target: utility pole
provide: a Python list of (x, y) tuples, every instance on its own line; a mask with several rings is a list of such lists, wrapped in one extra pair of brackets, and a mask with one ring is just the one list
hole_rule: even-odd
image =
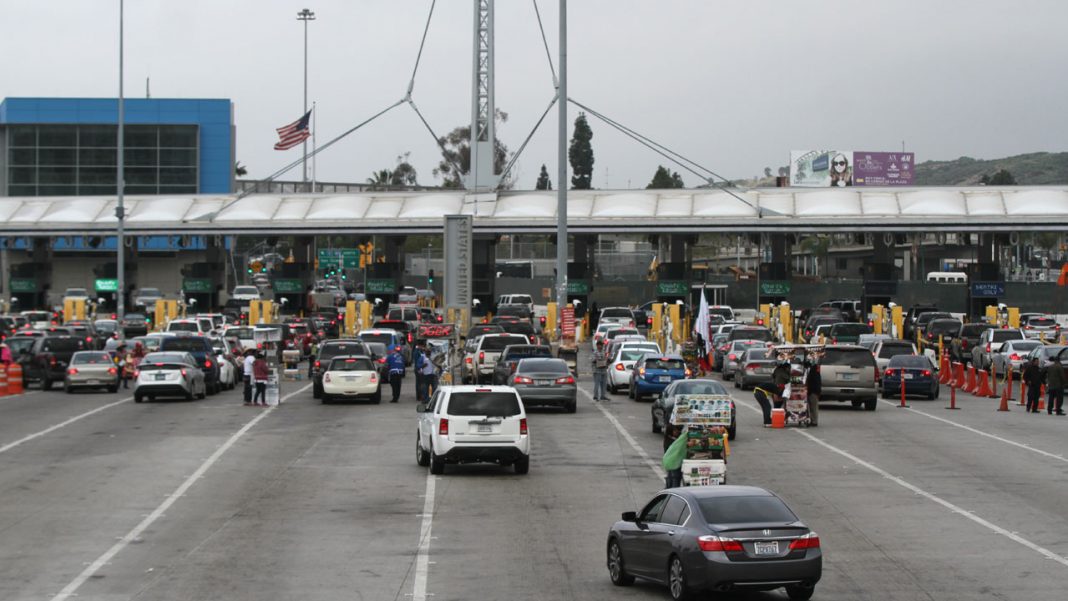
[[(474, 0), (474, 22), (472, 94), (472, 112), (469, 169), (466, 184), (468, 190), (480, 192), (491, 192), (498, 186), (495, 171), (495, 91), (494, 66), (495, 62), (494, 35), (494, 0)], [(475, 209), (477, 216), (478, 204), (476, 200)]]
[(119, 29), (119, 86), (117, 128), (117, 200), (115, 212), (117, 220), (117, 229), (116, 244), (117, 248), (116, 269), (117, 280), (116, 301), (116, 318), (123, 319), (125, 311), (125, 280), (124, 273), (125, 265), (124, 220), (125, 216), (124, 209), (124, 91), (123, 83), (124, 73), (124, 0), (120, 0), (119, 5), (120, 10)]
[[(298, 12), (297, 20), (304, 22), (304, 65), (303, 100), (303, 114), (308, 113), (308, 80), (307, 76), (308, 70), (308, 21), (315, 20), (315, 16), (314, 12), (305, 7), (302, 11)], [(307, 167), (307, 139), (302, 144), (303, 149), (302, 172), (302, 182), (306, 184), (308, 182)]]
[(558, 95), (558, 177), (557, 210), (557, 262), (556, 293), (558, 321), (567, 300), (567, 269), (568, 247), (567, 220), (567, 111), (568, 101), (567, 92), (566, 31), (566, 0), (559, 0), (559, 72)]

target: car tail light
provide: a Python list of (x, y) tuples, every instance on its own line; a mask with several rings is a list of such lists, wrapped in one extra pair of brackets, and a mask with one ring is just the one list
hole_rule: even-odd
[(409, 344), (413, 342), (413, 335), (409, 332), (407, 335), (407, 339)]
[[(314, 363), (314, 367), (318, 370), (321, 366), (321, 362), (320, 360), (316, 360)], [(384, 359), (380, 360), (384, 362)]]
[(624, 364), (622, 363), (618, 363), (615, 365), (615, 369), (618, 371), (624, 371), (625, 369)]
[(326, 373), (325, 373), (323, 378), (324, 382), (331, 382), (331, 377), (329, 372), (328, 372)]
[(57, 363), (57, 361), (55, 357), (54, 356), (50, 356), (49, 358), (49, 362), (51, 366), (55, 366)]
[(728, 355), (728, 359), (731, 361), (733, 361), (737, 360), (737, 355), (733, 353), (732, 353)]
[(386, 363), (386, 360), (383, 356), (382, 358), (378, 358), (377, 361), (378, 363), (382, 364)]
[(885, 370), (884, 375), (884, 376), (888, 377), (892, 376), (895, 372), (895, 370), (889, 368)]
[(377, 373), (372, 373), (370, 377), (370, 382), (373, 383), (377, 383), (378, 379), (377, 378)]
[(764, 325), (764, 319), (762, 318), (757, 320), (757, 325), (762, 326)]
[(516, 371), (518, 363), (516, 362), (510, 364), (510, 373), (514, 373)]
[(961, 345), (962, 349), (965, 348), (967, 348), (968, 344), (968, 343), (967, 339), (962, 338), (961, 341)]
[(92, 338), (91, 336), (87, 336), (85, 339), (85, 340), (87, 343), (91, 343), (93, 339)]
[(924, 377), (930, 377), (931, 375), (931, 371), (929, 370), (924, 370), (923, 369), (922, 374)]
[(986, 346), (986, 351), (987, 353), (991, 352), (991, 345), (989, 342)]
[(525, 376), (516, 376), (514, 381), (518, 384), (533, 384), (533, 379)]
[(78, 370), (75, 368), (69, 368), (67, 372), (70, 375), (74, 375), (78, 374)]
[(646, 321), (647, 325), (648, 326), (652, 326), (653, 321), (652, 317), (647, 317)]
[(759, 365), (755, 363), (751, 363), (746, 365), (744, 369), (747, 371), (754, 371), (759, 368)]
[(874, 327), (874, 322), (873, 320), (869, 320), (867, 325), (870, 327)]
[(439, 435), (449, 435), (449, 422), (447, 418), (440, 418), (439, 423), (439, 429), (438, 431)]
[(536, 337), (533, 335), (532, 334), (529, 338), (531, 343), (536, 343)]
[(520, 418), (520, 435), (528, 435), (528, 427), (526, 418)]
[[(108, 374), (111, 375), (117, 375), (117, 368), (111, 366), (108, 370)], [(135, 372), (135, 377), (138, 373), (140, 372)]]
[(707, 552), (740, 552), (745, 550), (740, 541), (727, 538), (723, 538), (716, 536), (706, 535), (698, 538), (698, 545), (701, 550)]
[(482, 351), (480, 351), (479, 354), (479, 363), (481, 363), (484, 361), (485, 357), (485, 353)]
[(1020, 356), (1016, 353), (1012, 353), (1014, 354), (1010, 355), (1010, 360), (1016, 361), (1020, 360)]
[[(140, 370), (135, 370), (134, 374), (134, 378), (139, 378), (141, 373)], [(112, 368), (110, 369), (109, 370), (109, 374), (115, 375), (114, 374), (118, 371), (113, 368)]]
[(466, 363), (470, 364), (473, 362), (472, 357), (466, 357), (465, 360)]
[(837, 338), (832, 338), (832, 344), (837, 344)]
[(543, 316), (539, 318), (540, 325), (544, 326), (546, 323), (546, 317)]
[(1032, 329), (1033, 328), (1029, 325), (1025, 325), (1023, 329), (1028, 330)]
[(212, 361), (210, 360), (205, 360), (204, 365), (205, 368), (211, 368), (213, 365)]
[(927, 336), (928, 339), (932, 339), (934, 338), (934, 334), (932, 333), (928, 333)]
[(790, 543), (789, 548), (790, 550), (813, 549), (820, 549), (820, 540), (818, 534), (811, 532), (796, 539)]
[(183, 369), (180, 370), (182, 377), (187, 376), (187, 370), (183, 368)]
[(572, 376), (564, 376), (566, 377), (557, 378), (555, 381), (556, 384), (573, 384), (576, 382)]

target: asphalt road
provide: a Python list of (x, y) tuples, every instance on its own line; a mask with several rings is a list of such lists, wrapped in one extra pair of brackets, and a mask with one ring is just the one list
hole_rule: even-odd
[[(660, 436), (650, 433), (649, 402), (634, 402), (621, 395), (601, 404), (582, 394), (577, 415), (535, 410), (530, 417), (533, 451), (530, 475), (492, 466), (449, 466), (444, 476), (432, 477), (414, 459), (415, 412), (411, 381), (400, 404), (321, 404), (302, 383), (286, 383), (284, 404), (270, 409), (244, 407), (237, 390), (194, 402), (133, 403), (128, 392), (67, 394), (56, 390), (0, 399), (0, 600), (184, 600), (197, 599), (270, 600), (667, 599), (666, 589), (641, 583), (629, 588), (612, 587), (604, 567), (604, 536), (621, 511), (636, 509), (659, 489)], [(814, 598), (844, 600), (1063, 600), (1068, 589), (1068, 417), (995, 412), (997, 401), (958, 395), (959, 411), (946, 411), (947, 396), (901, 409), (881, 400), (876, 413), (824, 404), (819, 429), (764, 430), (751, 395), (730, 389), (739, 401), (739, 432), (727, 470), (731, 484), (757, 484), (777, 491), (822, 538), (825, 573)], [(717, 597), (755, 600), (786, 598), (777, 592)], [(589, 392), (591, 379), (584, 372), (579, 382)]]

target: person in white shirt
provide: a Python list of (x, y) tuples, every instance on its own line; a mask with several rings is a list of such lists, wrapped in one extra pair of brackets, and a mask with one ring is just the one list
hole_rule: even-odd
[(250, 406), (253, 396), (253, 366), (255, 362), (255, 353), (252, 349), (245, 352), (243, 363), (244, 387), (244, 403)]

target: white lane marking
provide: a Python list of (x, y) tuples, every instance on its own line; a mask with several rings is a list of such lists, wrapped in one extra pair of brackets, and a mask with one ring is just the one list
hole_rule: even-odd
[(666, 474), (661, 465), (651, 459), (649, 455), (623, 426), (614, 415), (605, 408), (602, 403), (593, 401), (592, 395), (587, 390), (580, 388), (580, 392), (586, 396), (602, 413), (611, 423), (656, 475), (662, 480), (666, 478)]
[[(206, 473), (242, 436), (276, 409), (279, 405), (272, 405), (251, 420), (235, 433), (207, 459), (203, 462), (197, 470), (191, 475), (152, 512), (128, 533), (119, 539), (117, 543), (85, 568), (81, 573), (55, 596), (52, 601), (66, 600), (76, 595), (77, 590), (98, 571), (127, 546), (138, 539), (142, 533), (158, 519)], [(283, 401), (310, 388), (312, 384), (308, 384), (282, 397), (279, 401)]]
[[(938, 497), (934, 494), (920, 488), (878, 467), (818, 438), (806, 431), (795, 428), (789, 428), (794, 432), (801, 435), (835, 453), (852, 461), (858, 465), (862, 466), (892, 482), (944, 507), (986, 528), (1038, 553), (1047, 558), (1068, 567), (1068, 559), (1061, 556), (985, 519), (980, 517), (969, 511)], [(748, 403), (736, 399), (736, 403), (762, 415), (762, 410)]]
[(420, 532), (420, 536), (413, 582), (413, 590), (412, 597), (413, 601), (426, 601), (428, 596), (427, 592), (427, 586), (429, 563), (429, 551), (431, 540), (436, 481), (437, 477), (428, 472)]
[[(952, 426), (1010, 445), (1033, 452), (1048, 458), (1061, 462), (1068, 463), (1068, 459), (1063, 456), (1054, 454), (1025, 444), (991, 434), (953, 421), (948, 419), (939, 417), (909, 407), (905, 408), (909, 411)], [(883, 400), (882, 402), (888, 405), (897, 407), (898, 404)]]
[(90, 416), (121, 404), (131, 401), (134, 397), (129, 397), (97, 408), (93, 410), (83, 413), (43, 430), (7, 444), (0, 446), (0, 453), (6, 452), (25, 443), (45, 435)]

